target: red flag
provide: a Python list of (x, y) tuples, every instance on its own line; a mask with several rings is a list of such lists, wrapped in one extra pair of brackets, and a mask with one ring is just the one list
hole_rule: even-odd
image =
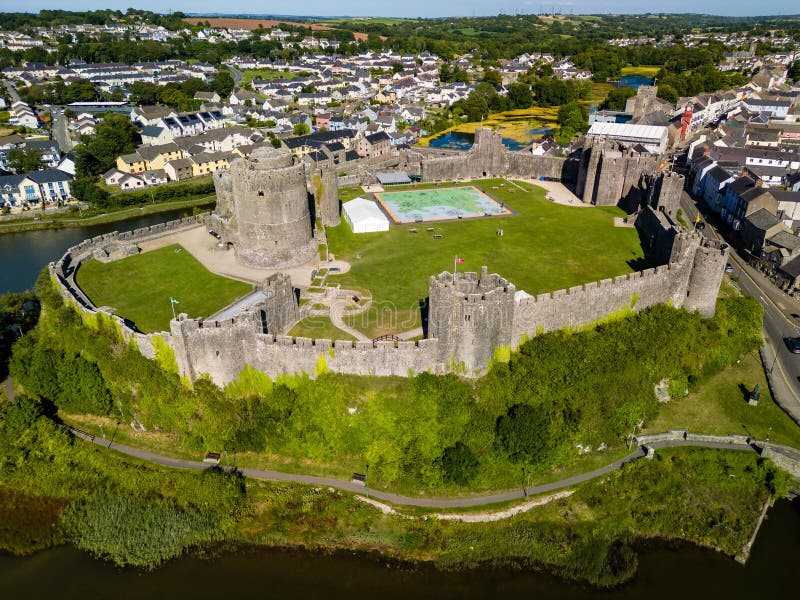
[(455, 262), (456, 264), (460, 264), (464, 263), (464, 259), (460, 257), (456, 256), (455, 258)]

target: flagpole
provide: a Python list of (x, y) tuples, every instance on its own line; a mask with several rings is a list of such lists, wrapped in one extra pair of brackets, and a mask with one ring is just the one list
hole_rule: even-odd
[(454, 259), (454, 266), (453, 279), (454, 285), (456, 280), (457, 266), (457, 257), (458, 259), (457, 255)]
[(170, 301), (173, 314), (173, 320), (176, 320), (176, 316), (174, 307), (175, 303), (174, 299), (171, 297), (170, 296)]

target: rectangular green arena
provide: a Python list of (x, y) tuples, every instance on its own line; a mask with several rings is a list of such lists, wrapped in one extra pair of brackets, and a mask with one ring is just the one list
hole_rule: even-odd
[(416, 189), (412, 190), (375, 193), (375, 197), (379, 202), (384, 210), (396, 224), (417, 223), (481, 217), (510, 215), (511, 211), (504, 204), (476, 186), (457, 186), (453, 187)]
[(195, 258), (177, 243), (169, 246), (109, 263), (102, 263), (94, 259), (80, 265), (76, 277), (77, 284), (96, 306), (109, 306), (115, 309), (116, 314), (132, 322), (138, 330), (146, 333), (169, 330), (169, 323), (173, 315), (170, 297), (180, 302), (175, 307), (176, 313), (185, 313), (194, 318), (210, 316), (252, 290), (252, 285), (211, 273)]

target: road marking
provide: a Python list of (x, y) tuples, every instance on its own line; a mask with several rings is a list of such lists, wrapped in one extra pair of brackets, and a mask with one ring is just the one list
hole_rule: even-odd
[[(785, 382), (786, 382), (787, 386), (797, 402), (800, 404), (800, 397), (795, 391), (793, 386), (787, 376), (782, 367), (780, 358), (776, 363)], [(777, 349), (773, 347), (774, 356), (777, 356)]]

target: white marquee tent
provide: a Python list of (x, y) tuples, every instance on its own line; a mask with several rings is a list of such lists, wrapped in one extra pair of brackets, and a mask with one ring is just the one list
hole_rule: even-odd
[(364, 233), (385, 231), (389, 231), (389, 220), (376, 204), (376, 203), (362, 197), (343, 203), (344, 217), (354, 233)]

